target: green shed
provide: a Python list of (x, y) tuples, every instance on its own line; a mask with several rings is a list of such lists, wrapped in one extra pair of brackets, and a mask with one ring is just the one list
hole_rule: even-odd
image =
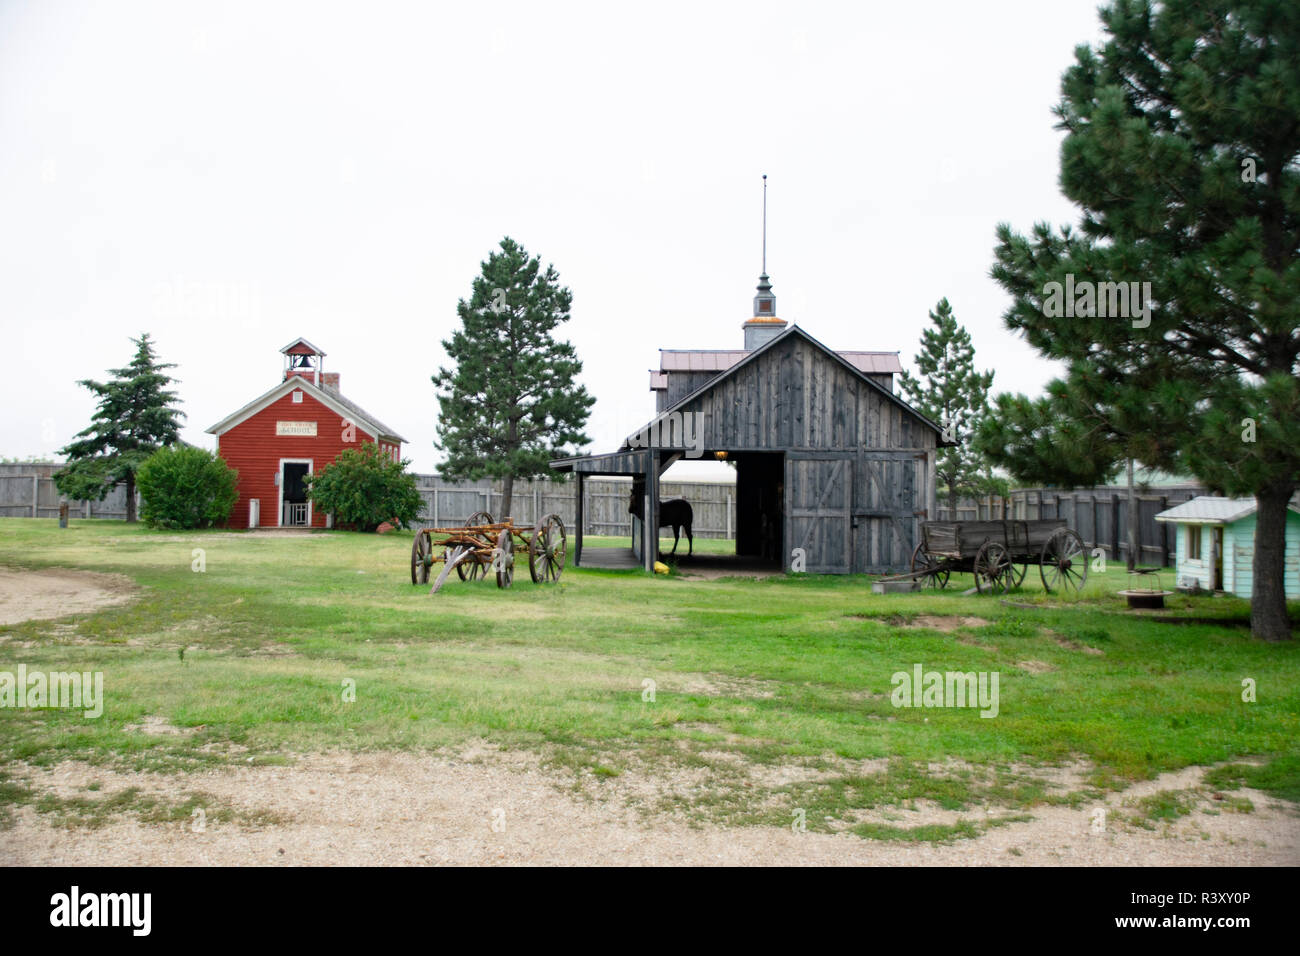
[[(1155, 521), (1173, 523), (1176, 527), (1176, 587), (1189, 590), (1196, 588), (1227, 592), (1249, 600), (1253, 590), (1253, 560), (1257, 505), (1254, 498), (1232, 498), (1200, 496), (1157, 515)], [(1296, 496), (1288, 509), (1285, 536), (1285, 592), (1288, 599), (1300, 599), (1300, 496)]]

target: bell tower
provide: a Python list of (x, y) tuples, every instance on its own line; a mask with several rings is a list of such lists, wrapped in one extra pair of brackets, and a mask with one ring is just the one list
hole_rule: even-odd
[(307, 379), (312, 384), (318, 386), (323, 385), (322, 370), (324, 352), (301, 336), (280, 350), (284, 357), (284, 381), (296, 376)]

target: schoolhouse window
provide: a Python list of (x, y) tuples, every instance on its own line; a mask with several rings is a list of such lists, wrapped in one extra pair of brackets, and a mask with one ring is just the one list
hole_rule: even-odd
[(1190, 560), (1200, 560), (1202, 551), (1202, 528), (1198, 525), (1189, 525), (1187, 528), (1187, 558)]
[(302, 403), (303, 393), (299, 390), (295, 390), (292, 394), (292, 399), (293, 403)]

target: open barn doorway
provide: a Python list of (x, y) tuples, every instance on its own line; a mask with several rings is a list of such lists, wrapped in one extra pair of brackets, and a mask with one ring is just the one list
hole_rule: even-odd
[(784, 501), (785, 455), (779, 452), (763, 453), (750, 452), (731, 456), (736, 465), (736, 555), (751, 562), (778, 567), (784, 566), (785, 546), (783, 539), (784, 529)]

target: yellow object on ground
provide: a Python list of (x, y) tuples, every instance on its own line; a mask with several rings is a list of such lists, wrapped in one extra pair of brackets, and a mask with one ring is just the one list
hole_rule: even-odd
[(669, 569), (667, 565), (661, 562), (655, 562), (653, 567), (656, 574), (665, 574), (669, 573)]

